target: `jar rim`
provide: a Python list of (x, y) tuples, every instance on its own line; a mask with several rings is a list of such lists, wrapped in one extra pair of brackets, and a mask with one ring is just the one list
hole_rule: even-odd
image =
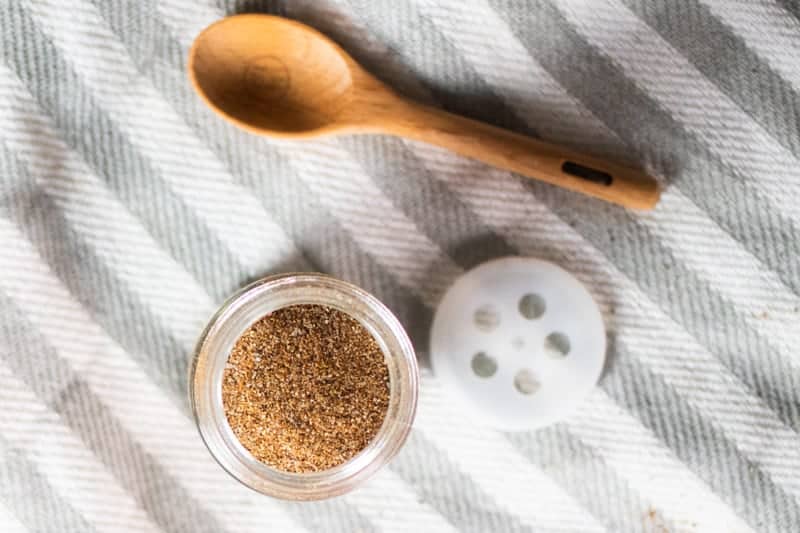
[[(408, 436), (416, 411), (419, 382), (419, 371), (413, 346), (400, 322), (386, 306), (371, 294), (355, 285), (324, 274), (314, 273), (291, 273), (263, 278), (245, 287), (226, 300), (212, 317), (198, 340), (189, 374), (189, 400), (200, 435), (210, 453), (223, 469), (243, 484), (259, 492), (282, 499), (301, 500), (323, 499), (346, 493), (364, 482), (396, 455)], [(319, 472), (293, 473), (275, 469), (259, 461), (248, 452), (235, 436), (224, 413), (221, 388), (222, 374), (233, 344), (250, 325), (265, 315), (283, 307), (303, 304), (324, 305), (342, 311), (360, 322), (374, 338), (382, 350), (389, 372), (389, 406), (381, 427), (367, 446), (347, 462)]]

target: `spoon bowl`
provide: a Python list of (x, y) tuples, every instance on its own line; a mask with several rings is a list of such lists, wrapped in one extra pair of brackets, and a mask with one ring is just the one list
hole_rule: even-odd
[(332, 40), (310, 27), (285, 18), (261, 14), (244, 14), (223, 19), (206, 28), (196, 39), (190, 51), (188, 66), (191, 82), (202, 99), (221, 116), (249, 132), (279, 138), (306, 138), (335, 133), (384, 133), (430, 143), (497, 167), (632, 208), (649, 209), (655, 205), (660, 195), (658, 183), (644, 172), (553, 145), (403, 98), (368, 73)]
[(189, 73), (198, 92), (211, 107), (236, 124), (257, 133), (271, 132), (275, 135), (292, 137), (323, 134), (341, 125), (342, 114), (353, 98), (353, 80), (349, 58), (333, 41), (305, 25), (283, 18), (265, 15), (247, 14), (223, 19), (209, 26), (195, 42), (189, 56)]

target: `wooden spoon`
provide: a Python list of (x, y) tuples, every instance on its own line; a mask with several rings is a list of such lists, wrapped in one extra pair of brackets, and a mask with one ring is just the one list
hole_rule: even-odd
[(261, 14), (244, 14), (223, 19), (206, 28), (196, 39), (189, 54), (188, 71), (193, 85), (205, 102), (223, 117), (250, 132), (280, 138), (305, 138), (336, 133), (387, 133), (433, 144), (500, 168), (629, 207), (643, 209), (652, 208), (660, 197), (657, 182), (642, 172), (585, 155), (405, 99), (368, 73), (334, 42), (311, 27), (285, 18)]

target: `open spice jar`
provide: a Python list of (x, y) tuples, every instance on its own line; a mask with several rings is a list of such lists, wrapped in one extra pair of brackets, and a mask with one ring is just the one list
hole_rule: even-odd
[(398, 452), (410, 430), (415, 413), (418, 390), (418, 370), (413, 347), (398, 319), (379, 300), (356, 286), (322, 274), (300, 273), (268, 277), (252, 284), (231, 297), (212, 318), (199, 340), (190, 374), (190, 399), (198, 429), (211, 454), (228, 473), (250, 488), (275, 497), (296, 500), (324, 499), (348, 492), (369, 478)]

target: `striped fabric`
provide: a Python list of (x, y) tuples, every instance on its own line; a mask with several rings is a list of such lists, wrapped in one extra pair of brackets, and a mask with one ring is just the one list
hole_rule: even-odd
[[(0, 8), (0, 526), (2, 532), (551, 532), (800, 531), (800, 5), (796, 0), (227, 0), (2, 0)], [(194, 340), (216, 306), (238, 287), (267, 273), (316, 269), (359, 284), (384, 300), (407, 326), (425, 364), (427, 331), (437, 301), (455, 277), (488, 258), (530, 254), (562, 264), (586, 284), (605, 313), (610, 343), (608, 370), (588, 402), (565, 422), (535, 432), (506, 434), (475, 426), (469, 414), (452, 406), (436, 377), (424, 368), (417, 426), (399, 457), (363, 488), (331, 501), (303, 504), (271, 500), (239, 486), (213, 462), (196, 433), (186, 401), (187, 367)], [(189, 44), (204, 26), (227, 14), (248, 11), (279, 13), (312, 24), (338, 41), (372, 72), (414, 98), (528, 134), (646, 167), (667, 186), (657, 210), (638, 214), (509, 175), (421, 144), (377, 136), (281, 142), (252, 137), (220, 121), (193, 95), (184, 70)]]

